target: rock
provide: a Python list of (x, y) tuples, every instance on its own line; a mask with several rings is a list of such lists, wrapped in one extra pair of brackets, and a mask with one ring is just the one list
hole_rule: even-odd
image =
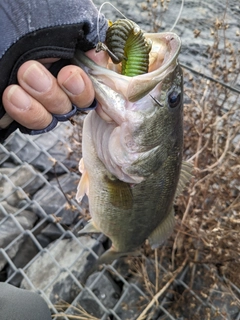
[(47, 247), (52, 241), (47, 237), (41, 234), (37, 234), (39, 235), (36, 235), (36, 239), (37, 239), (39, 243), (42, 247), (43, 248)]
[[(104, 250), (101, 244), (95, 240), (87, 236), (83, 236), (78, 240), (73, 238), (60, 240), (47, 246), (47, 251), (42, 252), (38, 257), (25, 271), (27, 276), (33, 284), (35, 288), (43, 289), (47, 297), (53, 304), (61, 300), (71, 303), (80, 292), (81, 291), (81, 287), (71, 275), (69, 270), (79, 282), (83, 282), (87, 274), (92, 267), (95, 259), (88, 249), (90, 248), (99, 255), (103, 253)], [(24, 278), (21, 284), (21, 288), (32, 290), (32, 288)]]
[(53, 223), (49, 223), (41, 232), (41, 236), (42, 235), (47, 238), (48, 238), (50, 242), (57, 240), (62, 235), (62, 231), (60, 231), (58, 227), (54, 224)]
[[(66, 199), (66, 196), (76, 192), (77, 184), (79, 180), (78, 176), (74, 174), (69, 173), (61, 176), (57, 179), (56, 178), (51, 181), (49, 185), (46, 185), (34, 195), (33, 200), (39, 205), (33, 204), (32, 209), (38, 216), (43, 217), (42, 209), (48, 214), (54, 214), (58, 216), (56, 217), (61, 218), (60, 223), (66, 225), (70, 226), (75, 222), (79, 215), (79, 211), (74, 209), (70, 208)], [(59, 185), (61, 186), (61, 191), (59, 186)]]
[[(15, 256), (12, 260), (16, 268), (24, 268), (29, 262), (32, 259), (38, 254), (39, 250), (34, 243), (32, 239), (28, 235), (24, 235), (20, 246)], [(17, 273), (9, 282), (11, 284), (15, 286), (19, 286), (21, 282), (23, 277), (21, 273)], [(9, 279), (10, 277), (14, 272), (10, 266), (8, 266), (7, 269), (7, 275)]]
[[(16, 165), (14, 163), (10, 162), (3, 162), (5, 163), (1, 164), (1, 168), (9, 168), (7, 169), (12, 168), (16, 168)], [(0, 154), (0, 158), (1, 160), (1, 156)]]
[[(5, 248), (15, 239), (22, 233), (21, 226), (25, 230), (32, 228), (38, 217), (33, 212), (26, 210), (21, 210), (15, 217), (14, 214), (20, 210), (11, 206), (5, 202), (0, 202), (0, 218), (2, 221), (0, 225), (0, 248)], [(9, 247), (6, 251), (9, 257), (12, 258), (16, 255), (19, 250), (19, 247), (24, 243), (24, 237), (20, 237), (14, 244)], [(0, 270), (2, 270), (6, 263), (5, 259), (0, 259)]]
[[(108, 309), (114, 308), (120, 296), (121, 291), (119, 287), (113, 280), (109, 274), (105, 272), (103, 273), (97, 272), (91, 275), (90, 275), (86, 283), (86, 287), (88, 287), (94, 293), (95, 297), (90, 293), (88, 289), (84, 289), (74, 301), (73, 306), (78, 307), (79, 304), (86, 312), (95, 317), (102, 317), (105, 312), (97, 301), (97, 299)], [(68, 314), (76, 314), (76, 310), (70, 308)]]
[(5, 201), (0, 203), (0, 218), (4, 218), (5, 216), (6, 220), (2, 223), (1, 222), (0, 231), (0, 247), (4, 248), (5, 247), (22, 232), (22, 229), (16, 224), (19, 223), (24, 230), (32, 228), (37, 219), (37, 217), (33, 212), (26, 210), (22, 210), (9, 205)]
[(121, 303), (118, 308), (117, 307), (116, 313), (120, 319), (129, 320), (134, 320), (136, 319), (136, 315), (139, 315), (145, 307), (148, 301), (144, 298), (136, 288), (134, 285), (129, 285), (128, 287), (124, 286), (124, 293), (123, 291), (124, 298), (123, 298)]
[[(0, 168), (0, 193), (1, 197), (7, 201), (10, 205), (18, 207), (19, 202), (27, 198), (27, 194), (33, 195), (45, 182), (43, 178), (40, 176), (38, 171), (34, 169), (31, 165), (25, 164), (12, 168)], [(18, 188), (16, 187), (22, 187), (22, 190)]]
[[(60, 174), (66, 173), (67, 169), (64, 167), (71, 168), (76, 168), (78, 165), (78, 158), (76, 161), (76, 155), (72, 156), (70, 150), (69, 146), (71, 145), (69, 140), (72, 135), (73, 127), (68, 121), (67, 123), (61, 123), (51, 132), (38, 136), (27, 136), (23, 135), (18, 132), (14, 132), (14, 137), (8, 142), (7, 146), (8, 150), (17, 154), (18, 158), (20, 158), (22, 162), (27, 162), (32, 164), (36, 168), (40, 170), (40, 171), (49, 172)], [(57, 159), (58, 163), (53, 169), (53, 162), (50, 158)]]

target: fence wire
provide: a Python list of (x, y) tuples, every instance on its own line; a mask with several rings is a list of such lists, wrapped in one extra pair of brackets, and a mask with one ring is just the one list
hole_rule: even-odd
[[(64, 288), (64, 280), (72, 286), (64, 289), (71, 291), (74, 286), (73, 296), (67, 299), (72, 306), (84, 305), (86, 311), (89, 307), (87, 300), (90, 304), (96, 303), (88, 309), (91, 314), (93, 308), (102, 316), (98, 319), (136, 319), (143, 309), (151, 300), (142, 285), (135, 278), (135, 282), (129, 282), (118, 268), (111, 266), (106, 266), (99, 272), (95, 274), (95, 278), (90, 285), (83, 285), (80, 273), (75, 272), (81, 267), (79, 262), (87, 258), (90, 262), (98, 257), (99, 250), (98, 246), (102, 241), (101, 236), (90, 240), (76, 235), (84, 222), (81, 216), (83, 209), (71, 196), (66, 199), (58, 185), (50, 182), (48, 178), (54, 176), (53, 172), (58, 169), (52, 169), (57, 166), (63, 177), (61, 181), (63, 188), (65, 181), (71, 177), (72, 189), (76, 189), (76, 183), (79, 179), (79, 175), (68, 168), (63, 162), (69, 157), (69, 151), (66, 147), (66, 140), (61, 139), (61, 132), (66, 131), (68, 124), (61, 124), (53, 131), (44, 136), (30, 137), (19, 132), (15, 132), (0, 148), (1, 160), (0, 179), (0, 186), (5, 189), (0, 198), (0, 237), (1, 245), (0, 254), (1, 278), (9, 283), (38, 292), (48, 303), (53, 313), (60, 313), (55, 306), (59, 299), (64, 300), (66, 293), (62, 294), (62, 288), (59, 284), (59, 278)], [(172, 293), (176, 287), (179, 292), (186, 289), (189, 295), (188, 299), (194, 306), (196, 314), (201, 314), (201, 309), (209, 309), (210, 314), (214, 315), (221, 314), (220, 319), (224, 313), (227, 320), (232, 311), (232, 319), (240, 320), (240, 310), (231, 298), (226, 305), (228, 293), (217, 287), (206, 297), (189, 286), (189, 280), (188, 267), (185, 267), (173, 282), (160, 301), (149, 319), (188, 319), (187, 314), (176, 316), (175, 312), (171, 312)], [(104, 292), (104, 288), (109, 280), (108, 273), (113, 275), (116, 282), (121, 284), (121, 291), (112, 289), (111, 294), (115, 294), (115, 303), (110, 308), (106, 303), (108, 292)], [(67, 227), (63, 224), (61, 214), (66, 208), (69, 200), (77, 212), (77, 219), (73, 220)], [(42, 231), (46, 226), (53, 225), (54, 229), (50, 244), (46, 239), (40, 237)], [(61, 162), (51, 151), (51, 149), (59, 143), (66, 152), (61, 155)], [(58, 198), (59, 207), (49, 213), (45, 211), (44, 206), (48, 212), (49, 201), (54, 198)], [(34, 221), (30, 221), (31, 227), (22, 219), (25, 212), (35, 213)], [(159, 264), (159, 275), (169, 277), (169, 273), (163, 266)], [(31, 149), (31, 153), (36, 155), (30, 157), (27, 164), (25, 149), (28, 145)], [(40, 157), (45, 164), (39, 172), (33, 165), (37, 160), (41, 168)], [(20, 256), (26, 254), (25, 248), (33, 252), (21, 262)], [(65, 259), (65, 250), (74, 251), (74, 255)], [(240, 294), (240, 289), (229, 281), (232, 290)], [(199, 273), (209, 272), (209, 267), (205, 265)], [(43, 139), (51, 142), (50, 146), (45, 146), (41, 143)], [(128, 305), (134, 295), (136, 305)], [(70, 305), (65, 312), (71, 314), (72, 310)], [(34, 194), (41, 192), (40, 196), (35, 200)], [(98, 293), (100, 282), (103, 292)], [(229, 309), (225, 314), (221, 306)], [(35, 272), (30, 270), (34, 267), (37, 271), (37, 278)], [(4, 240), (4, 231), (9, 233)], [(48, 261), (45, 269), (43, 260)], [(57, 251), (58, 246), (62, 247), (62, 251)], [(69, 319), (64, 315), (61, 319)], [(219, 291), (220, 297), (215, 295)], [(42, 233), (46, 237), (47, 232)], [(203, 283), (203, 289), (207, 284)], [(47, 187), (46, 191), (40, 192)]]
[[(70, 319), (72, 314), (82, 319), (112, 319), (116, 320), (145, 319), (159, 320), (168, 319), (174, 320), (189, 319), (223, 319), (240, 320), (240, 280), (232, 281), (204, 262), (195, 266), (195, 277), (192, 283), (192, 269), (189, 264), (182, 264), (177, 273), (169, 271), (169, 260), (165, 257), (161, 262), (143, 255), (140, 265), (137, 259), (122, 259), (93, 273), (88, 277), (89, 270), (96, 259), (109, 245), (107, 238), (103, 235), (78, 237), (77, 233), (84, 226), (89, 216), (87, 198), (80, 206), (75, 200), (76, 187), (80, 177), (78, 171), (78, 162), (81, 157), (81, 144), (76, 144), (73, 151), (73, 129), (70, 124), (62, 123), (50, 133), (33, 137), (22, 134), (18, 131), (11, 135), (0, 148), (0, 280), (39, 293), (47, 302), (55, 319)], [(156, 278), (161, 278), (159, 285), (155, 284)]]

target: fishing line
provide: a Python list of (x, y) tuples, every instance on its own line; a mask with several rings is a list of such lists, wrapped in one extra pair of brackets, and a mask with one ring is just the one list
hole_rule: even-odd
[(97, 25), (97, 30), (98, 40), (100, 43), (100, 34), (99, 27), (100, 17), (101, 11), (103, 6), (107, 4), (114, 8), (118, 13), (126, 19), (128, 18), (119, 10), (112, 4), (109, 2), (104, 2), (100, 7), (98, 12)]
[(219, 80), (217, 80), (212, 77), (198, 71), (197, 71), (190, 67), (182, 63), (180, 63), (181, 66), (186, 69), (194, 73), (195, 74), (199, 75), (209, 80), (219, 84), (224, 87), (230, 90), (239, 94), (240, 94), (240, 90)]
[(179, 13), (171, 29), (170, 28), (170, 32), (174, 29), (178, 22), (182, 13), (184, 5), (184, 0), (182, 0), (182, 1)]

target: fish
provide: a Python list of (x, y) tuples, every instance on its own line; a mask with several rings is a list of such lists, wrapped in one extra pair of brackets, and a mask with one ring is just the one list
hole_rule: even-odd
[(181, 40), (174, 32), (163, 33), (145, 33), (145, 37), (152, 42), (152, 48), (149, 54), (149, 68), (147, 73), (131, 77), (120, 74), (119, 67), (112, 64), (110, 60), (103, 66), (99, 66), (80, 51), (75, 52), (74, 63), (82, 67), (92, 80), (98, 105), (96, 109), (89, 112), (84, 121), (82, 137), (82, 158), (79, 165), (79, 169), (82, 175), (77, 190), (76, 198), (80, 203), (85, 193), (88, 197), (91, 219), (79, 233), (81, 235), (91, 233), (103, 233), (111, 240), (112, 246), (99, 259), (99, 263), (110, 263), (117, 258), (130, 254), (135, 254), (141, 246), (147, 239), (153, 249), (159, 247), (172, 232), (174, 227), (174, 200), (182, 191), (192, 175), (192, 164), (183, 161), (183, 81), (182, 71), (178, 61), (178, 57), (181, 46)]

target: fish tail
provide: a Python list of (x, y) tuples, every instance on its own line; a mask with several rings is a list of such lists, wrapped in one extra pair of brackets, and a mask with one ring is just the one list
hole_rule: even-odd
[(123, 257), (130, 255), (139, 255), (139, 252), (119, 252), (117, 251), (112, 247), (100, 256), (97, 262), (98, 265), (105, 264), (110, 264), (115, 260), (120, 258)]
[(92, 274), (100, 270), (101, 268), (99, 267), (103, 264), (111, 264), (113, 261), (122, 257), (130, 255), (135, 256), (141, 256), (141, 254), (140, 250), (137, 250), (133, 252), (127, 252), (129, 253), (122, 252), (118, 252), (112, 247), (104, 253), (96, 260), (95, 260), (93, 265), (92, 266), (85, 275), (83, 279), (83, 283), (86, 283), (88, 277)]
[(98, 265), (105, 264), (110, 264), (115, 260), (119, 258), (128, 255), (125, 253), (115, 251), (113, 247), (111, 247), (111, 248), (101, 255), (98, 260)]
[(85, 284), (88, 278), (88, 277), (99, 270), (101, 265), (104, 264), (111, 264), (114, 260), (124, 256), (128, 254), (124, 253), (116, 252), (112, 246), (111, 248), (104, 253), (96, 260), (94, 262), (92, 266), (86, 273), (84, 276), (83, 281)]

